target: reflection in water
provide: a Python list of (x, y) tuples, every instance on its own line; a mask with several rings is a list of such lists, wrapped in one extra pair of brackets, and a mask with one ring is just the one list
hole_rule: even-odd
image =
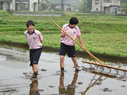
[(0, 46), (0, 55), (5, 56), (6, 56), (6, 60), (9, 61), (15, 61), (28, 62), (29, 61), (28, 56), (28, 52), (21, 50), (23, 49), (9, 48), (10, 49), (6, 48), (1, 48)]
[(33, 82), (30, 84), (30, 90), (29, 95), (40, 95), (38, 88), (38, 80), (36, 79), (31, 81)]
[[(82, 93), (82, 95), (86, 95), (86, 92), (92, 87), (95, 86), (97, 83), (98, 85), (101, 84), (101, 81), (106, 79), (106, 78), (105, 79), (101, 79), (103, 77), (103, 75), (100, 75), (99, 78), (95, 80), (96, 74), (94, 76), (90, 83), (89, 84), (85, 91)], [(95, 81), (93, 82), (94, 79)], [(93, 83), (92, 82), (93, 82)]]
[[(96, 85), (101, 85), (102, 83), (102, 81), (106, 80), (108, 78), (115, 78), (121, 81), (125, 81), (126, 80), (119, 79), (115, 76), (113, 75), (103, 74), (102, 72), (98, 73), (94, 72), (90, 72), (94, 74), (95, 74), (91, 81), (86, 89), (82, 94), (82, 95), (86, 95), (86, 94), (90, 88), (94, 87)], [(105, 92), (106, 91), (111, 92), (112, 90), (107, 89), (109, 88), (104, 88), (103, 92), (104, 91)], [(96, 80), (95, 78), (98, 74), (99, 76)], [(105, 78), (102, 78), (103, 77)], [(94, 82), (94, 80), (95, 80), (95, 81)]]
[[(91, 67), (89, 68), (83, 67), (83, 69), (81, 70), (88, 71), (93, 74), (94, 74), (94, 76), (88, 86), (82, 94), (82, 95), (86, 95), (86, 94), (90, 88), (94, 87), (96, 85), (101, 85), (102, 83), (102, 81), (106, 80), (108, 78), (114, 78), (120, 81), (121, 81), (125, 82), (127, 79), (125, 75), (126, 75), (126, 72), (123, 71), (123, 75), (119, 75), (118, 72), (118, 70), (112, 70), (108, 68), (110, 70), (106, 70), (106, 72), (104, 72), (104, 68), (100, 68), (103, 70), (97, 70), (98, 68), (96, 65), (96, 69), (95, 69)], [(111, 92), (112, 90), (107, 89), (109, 88), (104, 88), (103, 91), (106, 92)], [(95, 79), (97, 75), (98, 76), (100, 76), (96, 79)], [(110, 73), (112, 72), (110, 71), (116, 71), (114, 72)]]
[(75, 88), (76, 86), (75, 85), (78, 77), (78, 73), (75, 73), (73, 77), (73, 79), (71, 83), (71, 84), (68, 85), (67, 88), (65, 88), (64, 83), (64, 72), (62, 72), (60, 76), (60, 80), (59, 93), (60, 94), (74, 95), (75, 93)]

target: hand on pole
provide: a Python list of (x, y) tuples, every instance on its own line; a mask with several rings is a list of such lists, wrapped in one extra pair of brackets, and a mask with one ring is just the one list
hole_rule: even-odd
[(61, 37), (65, 37), (66, 33), (62, 31), (61, 33)]

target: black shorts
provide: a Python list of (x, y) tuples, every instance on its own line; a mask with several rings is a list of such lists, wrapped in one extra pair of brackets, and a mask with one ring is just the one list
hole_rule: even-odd
[(33, 64), (38, 64), (39, 60), (42, 50), (42, 48), (38, 48), (40, 49), (30, 49), (30, 66), (33, 66)]
[(65, 56), (67, 52), (68, 56), (69, 57), (76, 57), (76, 53), (75, 46), (70, 46), (66, 45), (63, 43), (61, 43), (59, 54), (61, 56)]

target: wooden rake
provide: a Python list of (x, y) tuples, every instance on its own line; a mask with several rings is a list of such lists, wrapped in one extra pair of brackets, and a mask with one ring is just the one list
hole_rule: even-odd
[[(83, 60), (82, 62), (87, 63), (91, 65), (99, 66), (104, 67), (106, 67), (110, 69), (114, 69), (117, 70), (118, 73), (118, 70), (123, 71), (125, 73), (124, 76), (126, 74), (127, 70), (122, 68), (115, 67), (107, 65), (103, 63), (96, 57), (92, 54), (84, 47), (74, 39), (65, 31), (52, 20), (50, 20), (53, 24), (57, 26), (59, 29), (65, 33), (67, 33), (65, 34), (69, 37), (77, 44), (86, 52), (87, 52), (90, 57), (91, 57), (94, 62), (88, 62)], [(100, 63), (96, 63), (95, 60), (98, 62)]]

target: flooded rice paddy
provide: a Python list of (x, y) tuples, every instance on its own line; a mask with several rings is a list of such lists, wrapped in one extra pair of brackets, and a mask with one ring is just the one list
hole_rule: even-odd
[[(70, 58), (66, 57), (65, 60), (65, 70), (67, 70), (63, 73), (60, 72), (59, 65), (59, 56), (57, 51), (57, 53), (47, 52), (42, 52), (39, 63), (39, 74), (37, 79), (31, 79), (32, 74), (32, 70), (29, 66), (29, 52), (22, 49), (10, 48), (12, 49), (0, 47), (0, 95), (127, 95), (127, 75), (124, 75), (125, 73), (121, 71), (117, 72), (116, 70), (111, 70), (111, 73), (108, 68), (104, 68), (104, 72), (100, 66), (97, 70), (94, 67), (90, 68), (90, 65), (82, 62), (82, 60), (86, 60), (89, 61), (89, 59), (82, 58), (78, 58), (79, 68), (80, 68), (80, 72), (76, 73), (74, 71), (73, 64)], [(104, 62), (109, 65), (110, 65), (127, 69), (127, 64), (123, 64), (119, 62), (113, 62), (115, 63), (108, 62)], [(102, 71), (102, 73), (97, 73), (95, 72), (99, 72)]]

